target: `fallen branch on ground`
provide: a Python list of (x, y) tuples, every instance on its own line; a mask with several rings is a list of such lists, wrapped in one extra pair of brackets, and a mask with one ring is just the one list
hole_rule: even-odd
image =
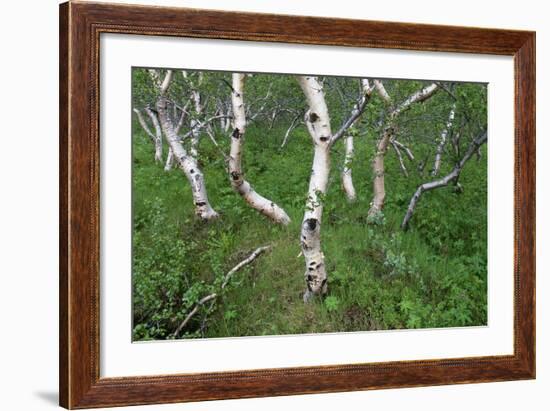
[[(221, 291), (225, 288), (232, 276), (239, 270), (243, 267), (249, 264), (253, 261), (260, 255), (271, 248), (271, 246), (267, 246), (259, 247), (245, 259), (232, 268), (230, 271), (225, 274), (224, 279), (220, 287)], [(173, 334), (173, 337), (176, 338), (179, 334), (189, 322), (193, 316), (197, 313), (201, 306), (208, 302), (213, 300), (218, 297), (219, 293), (213, 293), (207, 296), (206, 296), (199, 300), (181, 323)]]

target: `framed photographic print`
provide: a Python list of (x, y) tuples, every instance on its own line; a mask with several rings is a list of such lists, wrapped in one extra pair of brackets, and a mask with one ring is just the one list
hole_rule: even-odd
[(60, 401), (68, 409), (527, 379), (535, 376), (535, 32), (107, 4), (74, 1), (60, 5)]

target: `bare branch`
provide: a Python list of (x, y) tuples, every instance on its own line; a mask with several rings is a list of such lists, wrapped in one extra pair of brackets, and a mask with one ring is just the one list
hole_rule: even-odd
[(469, 146), (467, 151), (462, 159), (458, 162), (450, 173), (441, 179), (426, 183), (419, 186), (410, 201), (408, 208), (401, 226), (403, 230), (407, 230), (410, 219), (411, 219), (417, 204), (422, 194), (425, 192), (446, 186), (453, 181), (457, 181), (463, 168), (466, 163), (479, 148), (482, 145), (487, 141), (487, 131), (485, 130), (480, 136), (472, 141)]
[(397, 140), (396, 139), (392, 139), (392, 144), (395, 144), (399, 149), (403, 150), (409, 159), (410, 161), (414, 161), (415, 158), (412, 152), (408, 147), (401, 143)]
[(400, 167), (403, 173), (407, 178), (408, 176), (408, 172), (404, 163), (402, 155), (399, 147), (396, 145), (395, 140), (390, 140), (390, 143), (392, 146), (397, 155), (400, 165)]
[[(257, 248), (250, 256), (233, 267), (230, 271), (225, 274), (224, 279), (220, 288), (222, 290), (225, 288), (231, 278), (236, 272), (256, 259), (260, 255), (272, 247), (269, 245)], [(180, 324), (172, 335), (175, 339), (179, 334), (189, 322), (193, 316), (197, 313), (201, 306), (208, 302), (213, 300), (218, 297), (218, 293), (213, 293), (199, 300), (185, 318)]]
[(286, 132), (282, 143), (280, 147), (283, 149), (287, 142), (287, 140), (290, 134), (299, 123), (300, 118), (302, 115), (300, 112), (292, 121)]
[(332, 145), (341, 138), (350, 127), (354, 124), (364, 111), (370, 99), (371, 94), (373, 89), (369, 85), (368, 80), (364, 79), (361, 81), (362, 87), (362, 94), (357, 102), (354, 107), (350, 116), (336, 133), (332, 135), (330, 141), (330, 145)]

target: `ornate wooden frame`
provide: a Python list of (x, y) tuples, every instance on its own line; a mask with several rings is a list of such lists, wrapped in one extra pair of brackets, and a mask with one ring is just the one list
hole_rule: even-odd
[[(60, 5), (60, 405), (69, 408), (83, 408), (328, 392), (526, 379), (535, 378), (535, 36), (534, 32), (275, 15), (211, 11), (191, 9), (71, 2)], [(493, 54), (513, 56), (515, 64), (515, 247), (514, 355), (503, 356), (290, 368), (157, 376), (149, 377), (99, 378), (99, 102), (99, 59), (100, 33), (113, 33), (265, 41), (343, 46)]]

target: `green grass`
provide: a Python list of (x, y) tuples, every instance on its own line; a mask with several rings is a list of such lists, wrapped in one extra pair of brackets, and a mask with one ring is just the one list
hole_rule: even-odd
[[(203, 307), (180, 335), (187, 337), (217, 337), (485, 325), (487, 321), (487, 172), (485, 151), (480, 162), (473, 158), (467, 165), (460, 179), (465, 191), (458, 195), (451, 186), (426, 193), (420, 201), (408, 232), (402, 232), (400, 225), (410, 198), (418, 184), (431, 178), (417, 174), (415, 165), (409, 164), (410, 178), (401, 175), (394, 152), (386, 154), (386, 205), (383, 219), (374, 225), (367, 224), (366, 215), (372, 195), (372, 173), (370, 165), (374, 144), (371, 137), (357, 137), (353, 174), (358, 200), (350, 205), (340, 189), (340, 168), (343, 162), (343, 148), (341, 143), (334, 148), (329, 189), (326, 199), (322, 227), (322, 242), (329, 278), (329, 294), (307, 305), (302, 302), (304, 264), (299, 242), (300, 225), (303, 215), (312, 157), (312, 143), (304, 128), (296, 129), (284, 151), (278, 149), (285, 129), (266, 130), (250, 126), (245, 134), (244, 166), (246, 177), (260, 193), (282, 206), (293, 220), (288, 227), (277, 226), (252, 209), (232, 190), (219, 152), (206, 137), (201, 141), (200, 158), (211, 204), (222, 215), (219, 220), (206, 224), (195, 219), (190, 189), (180, 169), (163, 172), (163, 165), (153, 163), (153, 146), (136, 126), (133, 143), (133, 209), (134, 215), (133, 262), (134, 340), (167, 339), (199, 299), (219, 289), (220, 280), (226, 272), (261, 245), (272, 245), (272, 249), (236, 274), (212, 307)], [(219, 135), (219, 143), (227, 153), (228, 138)], [(448, 164), (441, 174), (450, 171)]]

